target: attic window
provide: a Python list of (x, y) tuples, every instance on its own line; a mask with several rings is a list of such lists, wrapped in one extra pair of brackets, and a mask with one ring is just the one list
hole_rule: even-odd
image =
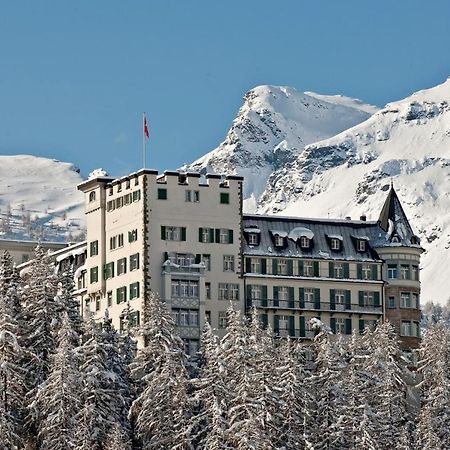
[(394, 243), (399, 243), (400, 241), (399, 237), (396, 235), (395, 235), (391, 238), (391, 242)]
[(305, 236), (301, 236), (300, 239), (300, 247), (303, 249), (309, 249), (310, 247), (311, 242), (309, 238)]
[(274, 243), (275, 247), (283, 247), (284, 245), (284, 237), (281, 236), (277, 234), (275, 234), (274, 237)]
[(357, 239), (357, 251), (361, 252), (365, 252), (366, 250), (366, 241), (364, 240), (359, 239), (358, 241)]
[(97, 192), (94, 191), (90, 192), (89, 197), (89, 202), (92, 202), (96, 200), (96, 193)]
[(251, 245), (258, 245), (258, 234), (253, 232), (248, 234), (248, 244)]
[(331, 250), (333, 250), (337, 251), (341, 250), (341, 242), (339, 239), (335, 238), (331, 238), (330, 241), (330, 246)]

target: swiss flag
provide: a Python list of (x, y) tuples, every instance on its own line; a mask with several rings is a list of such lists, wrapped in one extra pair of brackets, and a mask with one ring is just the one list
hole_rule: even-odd
[(144, 133), (147, 138), (148, 140), (149, 138), (149, 131), (146, 118), (144, 115)]

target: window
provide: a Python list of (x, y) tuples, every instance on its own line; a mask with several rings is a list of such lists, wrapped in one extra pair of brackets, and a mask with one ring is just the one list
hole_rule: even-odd
[(130, 256), (130, 271), (136, 270), (139, 269), (139, 253), (138, 253)]
[(312, 288), (305, 288), (304, 291), (304, 298), (306, 303), (313, 303), (314, 301), (314, 289)]
[(372, 268), (370, 264), (363, 264), (362, 267), (362, 276), (364, 280), (370, 280), (372, 277)]
[(90, 256), (94, 256), (98, 255), (98, 240), (97, 240), (90, 243)]
[(220, 193), (220, 203), (223, 204), (229, 204), (230, 200), (229, 199), (229, 193)]
[(107, 306), (110, 307), (112, 306), (112, 291), (108, 291), (110, 292), (107, 292)]
[(405, 280), (411, 279), (410, 278), (410, 269), (409, 265), (402, 264), (400, 267), (400, 279)]
[(114, 262), (110, 262), (110, 263), (105, 264), (104, 273), (104, 279), (107, 280), (114, 277)]
[(101, 303), (100, 295), (96, 297), (95, 305), (95, 309), (96, 311), (100, 311)]
[(274, 243), (275, 247), (283, 247), (284, 245), (284, 238), (276, 234), (274, 236)]
[(140, 200), (141, 196), (141, 191), (139, 190), (135, 191), (134, 191), (132, 195), (133, 199), (133, 202), (136, 202)]
[(228, 283), (219, 283), (219, 300), (239, 300), (239, 286), (238, 284)]
[(277, 274), (283, 275), (287, 275), (287, 260), (285, 259), (279, 259), (278, 261), (277, 270)]
[(118, 247), (123, 247), (124, 243), (124, 239), (123, 234), (120, 234), (117, 236), (118, 240)]
[(403, 308), (410, 308), (412, 307), (411, 300), (411, 294), (408, 292), (401, 292), (400, 297), (400, 307)]
[(283, 301), (287, 301), (289, 298), (289, 291), (288, 287), (283, 286), (278, 288), (278, 300)]
[(123, 198), (121, 197), (117, 198), (116, 197), (115, 204), (116, 209), (121, 208), (123, 205)]
[(417, 265), (413, 265), (411, 266), (412, 280), (418, 281), (419, 279), (419, 267)]
[(165, 188), (158, 188), (157, 193), (157, 198), (160, 200), (167, 200), (167, 189)]
[(127, 260), (126, 258), (122, 258), (117, 261), (117, 275), (125, 274), (127, 270)]
[(310, 277), (313, 276), (313, 263), (310, 261), (305, 261), (303, 264), (303, 275), (306, 276)]
[(122, 186), (120, 182), (117, 187), (117, 191), (118, 193), (122, 191)]
[(199, 292), (199, 285), (198, 281), (192, 280), (179, 280), (173, 279), (171, 283), (171, 289), (172, 297), (191, 297), (198, 298)]
[(278, 316), (278, 330), (288, 330), (289, 328), (289, 316), (281, 315), (282, 316)]
[(224, 255), (223, 258), (223, 270), (227, 272), (234, 272), (234, 255)]
[(335, 293), (335, 301), (337, 305), (344, 305), (345, 303), (345, 291), (341, 290), (336, 290)]
[(116, 248), (117, 244), (117, 238), (118, 237), (114, 236), (110, 238), (110, 250), (114, 250)]
[(94, 202), (96, 199), (96, 193), (95, 191), (91, 191), (89, 195), (89, 202)]
[(309, 239), (305, 236), (301, 236), (300, 239), (300, 247), (306, 249), (310, 247), (310, 239)]
[(135, 186), (139, 185), (139, 180), (137, 176), (134, 180), (135, 182), (134, 184)]
[(391, 279), (395, 279), (398, 277), (397, 272), (397, 265), (395, 264), (388, 264), (388, 278)]
[(194, 202), (197, 203), (200, 201), (200, 192), (198, 191), (193, 191), (194, 196), (193, 199)]
[(205, 311), (205, 321), (210, 324), (211, 324), (211, 311)]
[(202, 261), (204, 264), (207, 271), (210, 271), (211, 269), (211, 256), (208, 254), (203, 254), (202, 257)]
[(200, 200), (200, 192), (198, 191), (185, 190), (185, 201), (188, 202), (194, 202), (198, 203)]
[(335, 329), (336, 333), (345, 334), (345, 319), (343, 318), (336, 318), (336, 325)]
[(357, 251), (361, 252), (365, 252), (366, 250), (366, 241), (364, 240), (357, 240)]
[(374, 296), (372, 291), (364, 291), (363, 294), (362, 299), (363, 297), (363, 305), (361, 306), (374, 306)]
[(109, 196), (112, 196), (113, 194), (113, 188), (111, 188), (113, 187), (109, 188)]
[(210, 282), (206, 282), (205, 284), (206, 296), (207, 299), (211, 299), (211, 284)]
[(116, 298), (117, 304), (121, 303), (126, 302), (126, 287), (121, 287), (116, 290)]
[(135, 283), (130, 284), (130, 300), (135, 298), (139, 298), (140, 293), (139, 292), (139, 282), (135, 282)]
[(251, 273), (260, 273), (261, 266), (260, 259), (258, 258), (251, 258), (250, 267), (251, 269)]
[(330, 241), (330, 247), (331, 249), (336, 251), (340, 250), (341, 246), (341, 243), (339, 239), (335, 238), (331, 238)]
[(185, 190), (185, 202), (192, 202), (192, 191), (190, 190)]
[(395, 296), (389, 296), (388, 301), (388, 308), (391, 309), (395, 309), (396, 307), (396, 305)]
[(225, 311), (219, 311), (218, 314), (218, 328), (221, 329), (225, 329), (227, 326), (227, 312)]
[(90, 269), (90, 283), (93, 283), (98, 282), (98, 267), (94, 267)]
[(249, 245), (258, 245), (258, 235), (255, 233), (249, 233), (248, 237), (248, 241)]
[(258, 300), (262, 299), (262, 286), (258, 285), (251, 285), (251, 292), (250, 290), (252, 300)]
[(344, 274), (344, 270), (343, 265), (342, 263), (335, 263), (334, 266), (334, 277), (337, 278), (343, 278)]
[(137, 241), (138, 237), (138, 230), (136, 229), (133, 230), (128, 232), (128, 239), (129, 243), (131, 243)]
[(107, 204), (107, 210), (108, 212), (114, 210), (115, 208), (115, 202), (113, 199), (112, 201), (108, 201)]
[(222, 244), (226, 244), (230, 243), (229, 234), (229, 230), (227, 229), (220, 229), (219, 240), (220, 243)]
[(419, 295), (416, 293), (412, 293), (412, 308), (418, 309), (419, 307)]
[(420, 337), (420, 331), (419, 322), (413, 321), (402, 321), (401, 324), (401, 334), (402, 336), (413, 337)]
[(200, 228), (199, 231), (199, 241), (205, 243), (210, 243), (214, 242), (214, 229), (210, 228)]
[(188, 267), (195, 263), (195, 258), (193, 254), (185, 254), (177, 253), (176, 256), (176, 264), (183, 267)]
[(130, 187), (130, 181), (128, 178), (126, 181), (126, 189), (129, 189)]
[(182, 227), (166, 226), (162, 226), (161, 229), (161, 236), (163, 240), (180, 241), (185, 241), (186, 239), (186, 228)]

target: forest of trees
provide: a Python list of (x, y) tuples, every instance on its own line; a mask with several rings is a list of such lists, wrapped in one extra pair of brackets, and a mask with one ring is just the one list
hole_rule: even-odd
[[(377, 329), (345, 340), (332, 334), (317, 321), (317, 334), (312, 344), (286, 339), (274, 339), (272, 331), (261, 328), (256, 311), (248, 319), (229, 306), (227, 335), (220, 341), (207, 324), (203, 332), (201, 352), (195, 360), (186, 356), (169, 311), (155, 294), (145, 299), (142, 325), (137, 329), (131, 328), (131, 306), (124, 308), (125, 328), (120, 335), (112, 326), (107, 312), (101, 324), (81, 318), (78, 305), (72, 297), (73, 278), (71, 273), (58, 273), (40, 248), (23, 279), (14, 270), (9, 254), (0, 256), (0, 450), (28, 449), (51, 450), (212, 449), (235, 450), (319, 450), (328, 449), (433, 450), (450, 449), (450, 330), (440, 322), (429, 327), (421, 343), (417, 373), (408, 372), (393, 329), (389, 323), (380, 324)], [(415, 410), (405, 375), (416, 379), (422, 407)], [(137, 351), (136, 338), (146, 344)]]

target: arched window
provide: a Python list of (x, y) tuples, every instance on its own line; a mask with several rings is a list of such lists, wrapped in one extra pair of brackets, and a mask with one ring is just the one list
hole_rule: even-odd
[(94, 191), (90, 192), (89, 197), (89, 202), (92, 202), (96, 200), (96, 193), (97, 192)]

